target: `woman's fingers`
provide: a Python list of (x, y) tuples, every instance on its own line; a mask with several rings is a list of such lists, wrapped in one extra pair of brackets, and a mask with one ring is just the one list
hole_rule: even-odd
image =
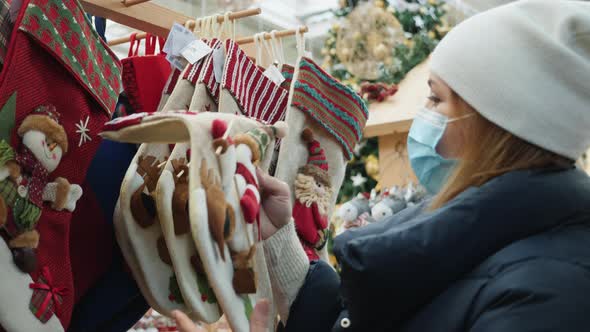
[(289, 196), (289, 189), (288, 185), (284, 182), (277, 179), (271, 176), (259, 168), (256, 169), (258, 179), (262, 193), (262, 197), (275, 196)]
[(179, 332), (206, 332), (206, 330), (200, 327), (196, 326), (194, 322), (187, 316), (182, 312), (178, 310), (174, 310), (172, 313), (172, 318), (174, 318), (176, 322), (177, 326)]
[(267, 324), (269, 319), (270, 311), (270, 304), (268, 300), (262, 298), (256, 305), (252, 314), (250, 321), (250, 332), (266, 332), (268, 326)]
[[(270, 313), (270, 304), (268, 300), (262, 298), (256, 305), (253, 311), (250, 321), (250, 332), (266, 332)], [(177, 326), (179, 332), (206, 332), (206, 330), (201, 327), (196, 326), (191, 320), (191, 319), (182, 312), (175, 309), (172, 313), (172, 317), (175, 319)]]

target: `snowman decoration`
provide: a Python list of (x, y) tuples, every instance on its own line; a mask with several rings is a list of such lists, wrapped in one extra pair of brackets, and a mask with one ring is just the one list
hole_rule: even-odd
[(16, 152), (5, 140), (0, 140), (0, 228), (9, 246), (13, 251), (15, 264), (24, 272), (29, 273), (36, 270), (36, 257), (34, 250), (39, 244), (39, 234), (35, 229), (41, 214), (44, 202), (49, 202), (54, 210), (60, 211), (65, 210), (72, 212), (76, 208), (76, 203), (82, 194), (82, 188), (78, 185), (69, 183), (67, 179), (59, 177), (49, 182), (50, 175), (58, 166), (62, 157), (68, 151), (68, 142), (65, 130), (59, 123), (58, 116), (54, 106), (49, 105), (39, 107), (24, 119), (17, 132), (22, 142)]

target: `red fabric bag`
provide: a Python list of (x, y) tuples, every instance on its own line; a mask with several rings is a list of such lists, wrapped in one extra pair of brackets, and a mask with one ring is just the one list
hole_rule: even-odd
[[(116, 57), (98, 36), (88, 20), (81, 5), (75, 0), (23, 0), (11, 37), (0, 79), (0, 117), (14, 123), (13, 127), (2, 122), (0, 134), (8, 138), (11, 148), (18, 154), (23, 145), (17, 130), (32, 112), (41, 105), (54, 105), (60, 125), (65, 132), (67, 148), (55, 170), (49, 173), (48, 180), (53, 181), (58, 177), (63, 177), (73, 184), (82, 184), (91, 161), (101, 141), (99, 134), (105, 121), (109, 120), (114, 109), (121, 89), (121, 65)], [(33, 281), (50, 280), (50, 291), (36, 286), (32, 299), (39, 296), (38, 292), (43, 292), (40, 306), (35, 309), (51, 319), (50, 308), (43, 303), (53, 303), (54, 312), (64, 329), (68, 327), (74, 302), (74, 291), (70, 257), (70, 222), (73, 214), (67, 210), (57, 211), (49, 204), (44, 202), (36, 227), (40, 237), (36, 251), (37, 269), (30, 274)], [(13, 306), (0, 313), (0, 319), (9, 318), (0, 322), (6, 330), (23, 331), (28, 327), (10, 321), (26, 314), (34, 316), (32, 309)], [(31, 299), (29, 285), (23, 286), (23, 295)], [(12, 280), (3, 280), (4, 287), (10, 287)], [(13, 301), (1, 293), (0, 301)]]
[(123, 68), (123, 85), (131, 106), (136, 113), (143, 112), (155, 112), (159, 103), (162, 92), (171, 72), (171, 67), (169, 63), (166, 59), (164, 53), (156, 54), (156, 47), (158, 43), (161, 52), (164, 44), (164, 39), (148, 34), (145, 40), (145, 55), (139, 56), (140, 40), (136, 39), (135, 32), (131, 37), (130, 47), (128, 57), (122, 60)]

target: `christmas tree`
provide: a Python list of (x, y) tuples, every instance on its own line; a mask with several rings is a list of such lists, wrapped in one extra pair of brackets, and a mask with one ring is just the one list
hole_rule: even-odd
[[(445, 20), (446, 4), (438, 0), (405, 0), (387, 1), (382, 0), (370, 1), (349, 0), (341, 2), (340, 8), (334, 12), (339, 19), (329, 31), (322, 53), (324, 57), (324, 66), (332, 75), (358, 92), (369, 102), (380, 101), (396, 92), (396, 85), (405, 77), (408, 72), (427, 58), (438, 42), (450, 30)], [(355, 150), (354, 158), (349, 162), (344, 182), (339, 194), (338, 202), (346, 202), (361, 192), (368, 192), (375, 188), (379, 189), (379, 168), (377, 140), (373, 138), (363, 141)], [(362, 20), (354, 20), (358, 16)]]

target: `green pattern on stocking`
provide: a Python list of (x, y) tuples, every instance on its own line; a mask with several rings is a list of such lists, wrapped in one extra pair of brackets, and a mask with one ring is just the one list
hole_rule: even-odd
[[(16, 102), (17, 92), (14, 92), (6, 102), (0, 111), (0, 140), (3, 140), (10, 143), (11, 134), (14, 127), (15, 121)], [(0, 155), (0, 164), (2, 164), (6, 161), (3, 162)]]
[(7, 161), (14, 160), (15, 158), (15, 154), (13, 149), (6, 140), (2, 139), (0, 139), (0, 166), (1, 166), (5, 165)]
[(121, 75), (120, 65), (113, 56), (101, 42), (99, 37), (86, 16), (83, 9), (76, 0), (57, 0), (37, 1), (33, 0), (28, 5), (20, 29), (28, 33), (50, 50), (95, 98), (109, 114), (113, 111), (117, 102), (121, 83), (120, 79)]
[(252, 303), (249, 295), (243, 295), (242, 297), (244, 304), (246, 317), (250, 320), (253, 309)]
[(175, 302), (180, 304), (184, 304), (184, 300), (183, 298), (175, 275), (170, 276), (169, 285), (169, 290), (170, 292), (169, 299), (171, 302)]
[(211, 304), (216, 303), (217, 303), (217, 300), (212, 288), (210, 286), (206, 276), (200, 273), (197, 273), (197, 282), (199, 291), (201, 294), (201, 299), (206, 302)]

